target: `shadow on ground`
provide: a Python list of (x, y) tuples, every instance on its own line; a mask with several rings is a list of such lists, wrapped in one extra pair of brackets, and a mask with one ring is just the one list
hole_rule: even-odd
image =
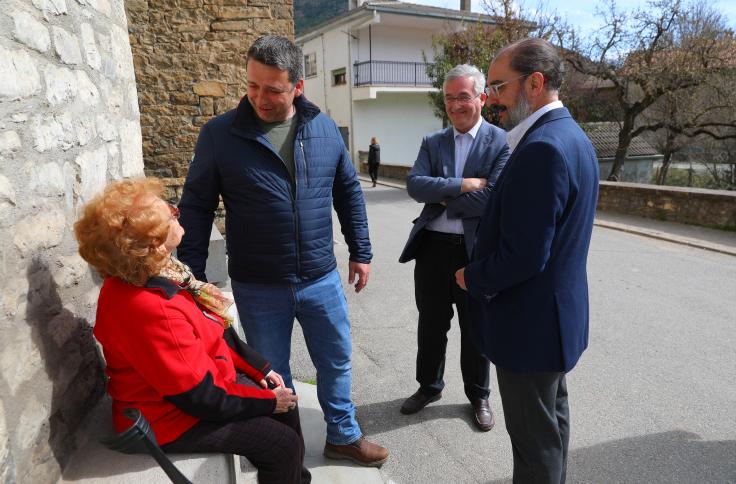
[[(567, 482), (572, 483), (624, 484), (629, 483), (667, 484), (686, 483), (736, 483), (736, 441), (704, 441), (696, 434), (682, 430), (674, 430), (666, 432), (612, 441), (571, 451), (569, 456)], [(510, 479), (490, 481), (495, 484), (510, 482)]]
[(465, 422), (470, 430), (481, 433), (472, 422), (472, 408), (469, 403), (457, 404), (450, 404), (434, 403), (426, 407), (422, 411), (412, 415), (401, 415), (399, 410), (405, 398), (395, 399), (396, 400), (357, 406), (357, 417), (361, 426), (367, 434), (376, 434), (391, 431), (396, 429), (441, 419), (460, 419)]
[(410, 198), (405, 190), (382, 187), (374, 188), (364, 186), (363, 191), (367, 204), (388, 204), (406, 200)]

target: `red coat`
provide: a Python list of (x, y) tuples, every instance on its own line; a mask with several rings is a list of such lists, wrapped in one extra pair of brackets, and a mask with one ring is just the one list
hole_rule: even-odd
[(270, 390), (236, 384), (236, 369), (258, 382), (270, 371), (270, 364), (239, 339), (232, 327), (225, 331), (218, 316), (202, 310), (187, 291), (181, 290), (169, 280), (157, 277), (150, 280), (146, 287), (130, 285), (117, 278), (106, 278), (99, 296), (94, 335), (102, 345), (109, 379), (108, 391), (113, 400), (113, 423), (120, 433), (132, 423), (122, 415), (122, 410), (131, 407), (138, 408), (149, 421), (158, 441), (162, 445), (174, 440), (201, 420), (229, 421), (271, 414), (276, 406), (275, 394)]

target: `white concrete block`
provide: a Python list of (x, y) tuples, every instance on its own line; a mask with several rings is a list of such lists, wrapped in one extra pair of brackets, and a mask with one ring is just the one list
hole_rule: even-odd
[(103, 141), (113, 141), (117, 139), (117, 130), (111, 120), (109, 115), (105, 114), (106, 115), (98, 115), (96, 118), (96, 130), (98, 134)]
[(67, 150), (73, 146), (78, 140), (71, 116), (67, 111), (57, 116), (35, 116), (30, 123), (30, 133), (33, 139), (33, 146), (39, 152), (43, 152), (59, 148), (63, 150)]
[(93, 29), (89, 23), (82, 23), (80, 27), (82, 48), (83, 48), (85, 59), (89, 66), (96, 70), (100, 70), (101, 66), (101, 58), (95, 39), (95, 34)]
[(56, 53), (63, 63), (76, 65), (82, 63), (82, 57), (78, 41), (75, 35), (72, 34), (62, 28), (57, 26), (52, 26), (52, 37)]
[(209, 241), (208, 256), (206, 263), (206, 270), (205, 272), (208, 282), (215, 284), (226, 281), (228, 277), (226, 250), (225, 242), (217, 227), (213, 224)]
[(63, 213), (56, 208), (51, 206), (43, 206), (40, 213), (28, 216), (20, 220), (15, 226), (13, 242), (23, 257), (30, 255), (38, 249), (56, 247), (61, 243), (66, 229), (66, 221)]
[(77, 92), (76, 87), (77, 78), (73, 71), (67, 68), (61, 67), (58, 68), (52, 65), (47, 65), (43, 70), (46, 87), (46, 98), (52, 105), (56, 105), (72, 99), (76, 96)]
[(7, 49), (0, 45), (0, 98), (6, 97), (12, 100), (28, 97), (33, 95), (41, 90), (41, 80), (34, 61), (28, 53), (23, 51), (17, 50), (12, 51)]
[(14, 189), (11, 183), (7, 177), (0, 175), (0, 205), (6, 203), (14, 206), (16, 202), (16, 197)]
[(87, 106), (94, 106), (100, 103), (100, 95), (98, 90), (94, 83), (90, 79), (86, 72), (79, 70), (76, 72), (79, 100)]
[(67, 13), (67, 8), (65, 0), (33, 0), (32, 2), (35, 7), (41, 10), (46, 14), (60, 15)]
[(40, 402), (36, 397), (32, 397), (24, 402), (19, 422), (14, 433), (19, 440), (19, 443), (22, 449), (30, 449), (43, 425), (44, 425), (49, 415), (49, 408), (47, 404)]
[(29, 182), (29, 189), (45, 197), (55, 197), (64, 195), (65, 183), (61, 167), (56, 162), (48, 162), (41, 165), (31, 164)]
[(6, 131), (1, 133), (0, 134), (0, 154), (9, 154), (18, 150), (21, 148), (21, 141), (19, 135), (14, 131)]
[(106, 184), (107, 162), (107, 150), (104, 146), (92, 151), (87, 151), (82, 153), (75, 159), (75, 163), (80, 167), (80, 185), (79, 194), (83, 203), (90, 200), (91, 198), (103, 189)]
[(144, 167), (142, 149), (142, 136), (139, 122), (123, 120), (119, 127), (120, 143), (122, 163), (121, 170), (123, 177), (142, 176)]
[(35, 50), (43, 53), (47, 52), (50, 47), (51, 41), (48, 29), (42, 23), (38, 21), (31, 15), (24, 11), (18, 11), (13, 14), (14, 27), (13, 36), (19, 41)]

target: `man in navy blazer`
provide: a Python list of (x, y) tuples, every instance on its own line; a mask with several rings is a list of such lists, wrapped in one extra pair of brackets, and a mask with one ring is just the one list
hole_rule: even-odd
[(496, 184), (478, 228), (473, 261), (455, 274), (459, 286), (468, 290), (470, 311), (475, 333), (483, 352), (495, 364), (507, 430), (512, 442), (514, 461), (513, 479), (515, 483), (560, 483), (565, 481), (566, 461), (569, 437), (569, 414), (565, 374), (572, 369), (587, 346), (589, 313), (586, 264), (598, 194), (598, 163), (591, 143), (557, 98), (562, 78), (562, 61), (555, 47), (542, 39), (525, 39), (505, 47), (491, 63), (488, 76), (488, 103), (501, 108), (501, 122), (508, 131), (508, 141), (512, 153)]
[(407, 187), (410, 196), (425, 205), (411, 232), (399, 262), (415, 259), (415, 298), (419, 313), (416, 373), (419, 389), (402, 404), (401, 413), (413, 414), (440, 398), (444, 385), (443, 375), (448, 332), (453, 314), (453, 303), (457, 309), (461, 333), (461, 367), (465, 393), (472, 405), (475, 425), (484, 432), (490, 430), (495, 423), (488, 400), (490, 363), (478, 350), (470, 337), (466, 321), (467, 296), (454, 282), (455, 271), (468, 263), (476, 228), (493, 186), (508, 157), (505, 133), (482, 119), (481, 112), (486, 96), (484, 92), (485, 78), (476, 67), (468, 65), (459, 65), (447, 72), (443, 89), (446, 111), (453, 126), (425, 137), (413, 168), (408, 176)]

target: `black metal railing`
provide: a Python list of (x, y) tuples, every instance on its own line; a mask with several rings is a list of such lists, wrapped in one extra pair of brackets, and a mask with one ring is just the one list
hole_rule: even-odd
[(384, 61), (365, 61), (354, 63), (354, 86), (381, 85), (422, 86), (431, 86), (431, 81), (427, 73), (427, 69), (431, 64), (420, 62)]

